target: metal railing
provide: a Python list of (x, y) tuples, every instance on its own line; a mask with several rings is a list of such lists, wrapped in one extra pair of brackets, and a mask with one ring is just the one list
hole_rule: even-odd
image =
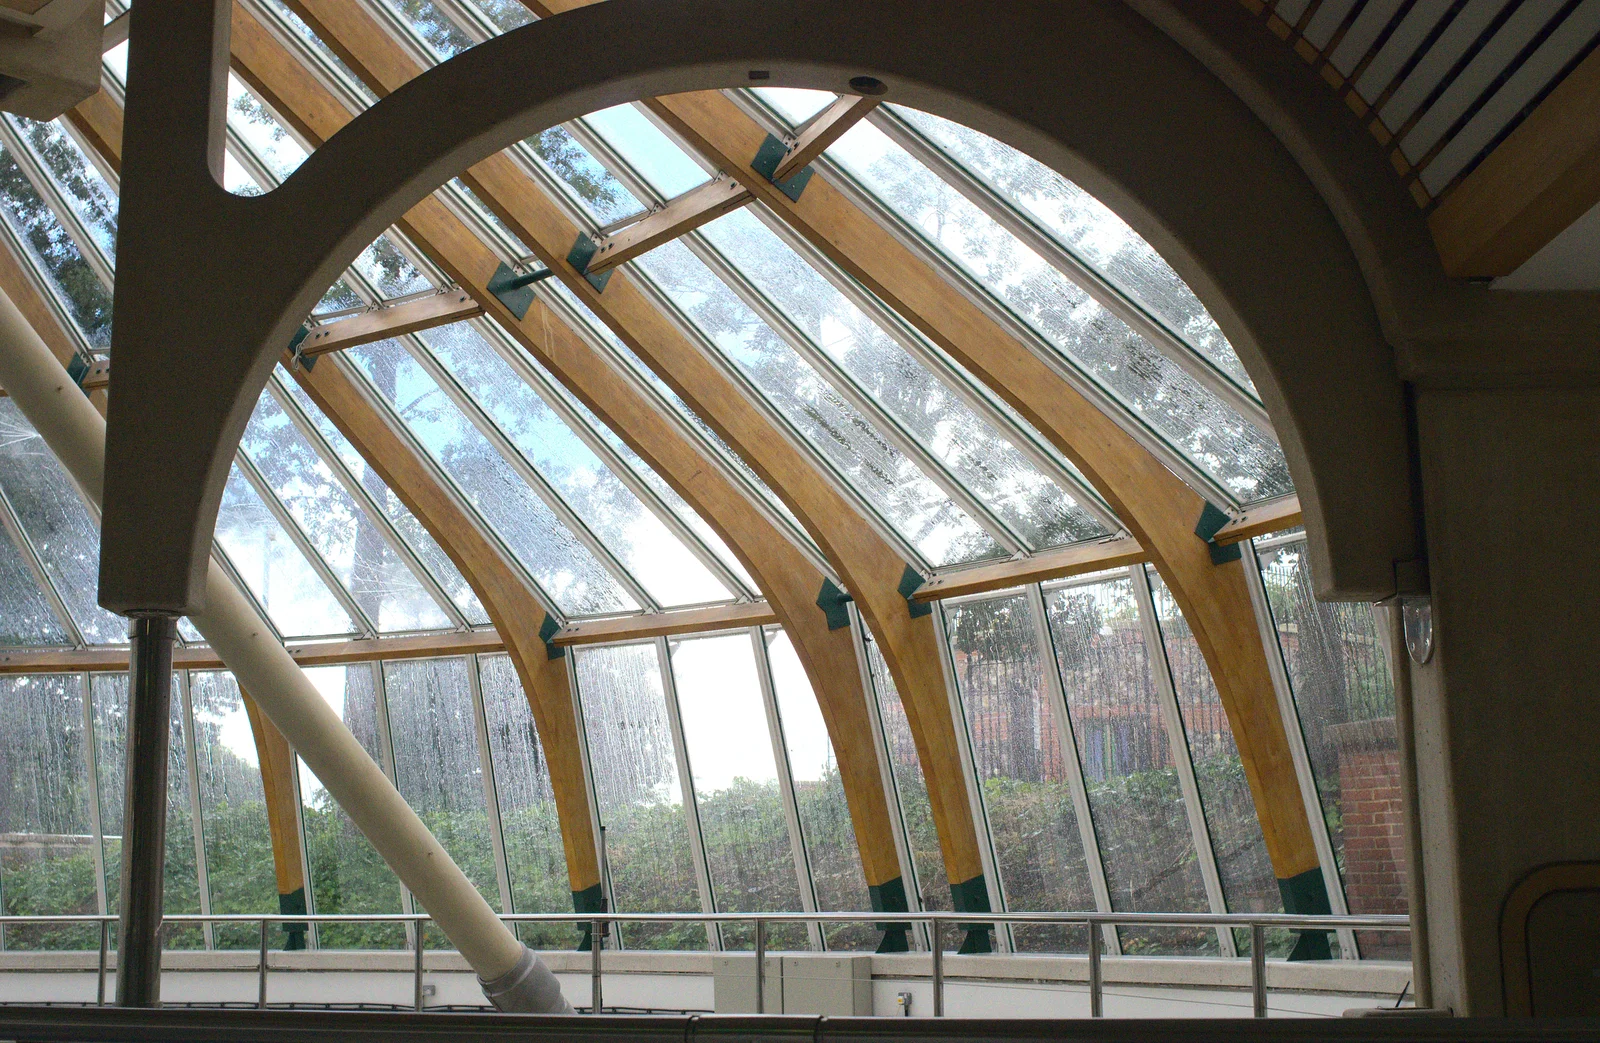
[[(1055, 913), (921, 913), (881, 911), (850, 913), (808, 913), (502, 914), (499, 919), (508, 924), (536, 923), (588, 925), (591, 942), (591, 1014), (603, 1012), (603, 943), (609, 925), (626, 923), (753, 924), (756, 1013), (765, 1013), (766, 928), (772, 924), (880, 923), (886, 921), (926, 924), (930, 939), (929, 955), (934, 1017), (945, 1016), (944, 927), (955, 923), (958, 935), (970, 925), (1043, 925), (1084, 927), (1087, 935), (1088, 984), (1091, 1018), (1104, 1018), (1103, 927), (1197, 927), (1249, 929), (1251, 936), (1250, 974), (1253, 1014), (1258, 1019), (1267, 1017), (1266, 932), (1271, 929), (1330, 932), (1345, 929), (1372, 931), (1409, 931), (1409, 918), (1401, 915), (1330, 915), (1173, 913), (1169, 914), (1080, 912)], [(425, 914), (175, 914), (163, 918), (163, 930), (187, 924), (250, 924), (259, 926), (258, 1009), (268, 1007), (269, 927), (274, 924), (401, 923), (411, 925), (413, 940), (413, 1000), (416, 1011), (424, 1010), (424, 980), (425, 926), (433, 921)], [(110, 927), (119, 917), (106, 915), (66, 915), (62, 916), (0, 916), (0, 927), (56, 925), (99, 926), (97, 1006), (104, 1006)]]

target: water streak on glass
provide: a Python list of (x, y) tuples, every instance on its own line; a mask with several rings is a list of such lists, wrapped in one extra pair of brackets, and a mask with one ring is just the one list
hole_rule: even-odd
[[(716, 908), (722, 912), (787, 911), (801, 909), (794, 859), (752, 645), (747, 634), (736, 634), (671, 643), (671, 658)], [(804, 925), (771, 925), (768, 940), (775, 949), (804, 949), (808, 947)], [(740, 924), (721, 928), (725, 949), (753, 948), (753, 929)]]
[[(682, 790), (655, 644), (573, 649), (574, 663), (590, 757), (591, 775), (605, 838), (610, 879), (617, 912), (702, 912), (692, 856)], [(697, 924), (622, 924), (622, 937), (628, 948), (663, 949), (705, 949), (707, 942), (705, 929)]]
[[(1038, 651), (1032, 614), (1024, 595), (965, 603), (947, 612), (946, 618), (956, 679), (989, 824), (991, 841), (1009, 911), (1093, 910), (1094, 899), (1068, 779), (1074, 768), (1062, 750), (1051, 690)], [(1083, 929), (1070, 927), (1031, 927), (1014, 929), (1020, 951), (1080, 952), (1086, 944)]]
[[(1209, 912), (1174, 757), (1154, 683), (1148, 650), (1131, 583), (1124, 577), (1047, 592), (1047, 610), (1056, 659), (1061, 674), (1114, 911), (1133, 912)], [(1216, 933), (1206, 929), (1120, 928), (1119, 934), (1125, 954), (1191, 954), (1216, 952)]]

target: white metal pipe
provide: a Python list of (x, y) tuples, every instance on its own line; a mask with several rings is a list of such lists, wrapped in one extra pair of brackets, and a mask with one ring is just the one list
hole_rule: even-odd
[[(254, 607), (213, 560), (208, 573), (206, 610), (189, 618), (318, 778), (477, 972), (490, 999), (503, 1010), (571, 1013), (554, 976), (507, 928), (293, 660)], [(0, 382), (94, 506), (100, 506), (104, 479), (105, 422), (6, 294), (0, 291)]]

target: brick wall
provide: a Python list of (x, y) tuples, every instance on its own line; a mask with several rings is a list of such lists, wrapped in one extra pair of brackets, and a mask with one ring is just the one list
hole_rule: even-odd
[[(1404, 914), (1408, 911), (1405, 857), (1404, 812), (1396, 734), (1393, 717), (1347, 723), (1329, 728), (1329, 736), (1338, 750), (1346, 894), (1351, 914)], [(1389, 932), (1358, 932), (1358, 942), (1364, 957), (1407, 959), (1410, 950), (1404, 934)]]

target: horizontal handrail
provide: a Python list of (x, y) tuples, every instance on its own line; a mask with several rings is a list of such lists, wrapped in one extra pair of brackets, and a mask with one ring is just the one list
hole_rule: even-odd
[[(932, 937), (929, 955), (936, 1018), (944, 1015), (944, 951), (941, 931), (945, 925), (995, 924), (1080, 926), (1086, 929), (1091, 1018), (1103, 1018), (1102, 927), (1134, 926), (1243, 928), (1251, 931), (1251, 987), (1254, 1016), (1267, 1017), (1265, 933), (1268, 929), (1331, 931), (1342, 929), (1409, 931), (1409, 918), (1402, 915), (1338, 915), (1075, 912), (874, 912), (724, 913), (501, 913), (502, 922), (590, 925), (592, 1014), (602, 1013), (602, 958), (606, 925), (628, 923), (753, 924), (757, 1014), (765, 1012), (766, 931), (769, 925), (783, 923), (923, 923)], [(259, 929), (258, 1008), (267, 1008), (270, 924), (398, 923), (410, 925), (414, 950), (413, 985), (415, 1010), (423, 1010), (424, 932), (421, 927), (433, 919), (425, 913), (359, 914), (174, 914), (163, 918), (163, 925), (206, 924), (251, 924)], [(120, 917), (103, 914), (68, 914), (53, 916), (0, 916), (0, 925), (96, 925), (99, 930), (99, 1005), (104, 1004), (110, 925)]]
[[(912, 922), (917, 923), (943, 922), (1120, 926), (1175, 926), (1260, 927), (1299, 930), (1409, 930), (1409, 918), (1404, 915), (1340, 915), (1072, 912), (1065, 913), (925, 912), (878, 911), (869, 912), (727, 913), (530, 913), (496, 914), (506, 923), (756, 923)], [(342, 923), (407, 923), (432, 922), (432, 917), (424, 913), (362, 914), (168, 914), (162, 922), (179, 924)], [(0, 925), (117, 923), (120, 916), (108, 914), (64, 914), (33, 916), (0, 916)]]

